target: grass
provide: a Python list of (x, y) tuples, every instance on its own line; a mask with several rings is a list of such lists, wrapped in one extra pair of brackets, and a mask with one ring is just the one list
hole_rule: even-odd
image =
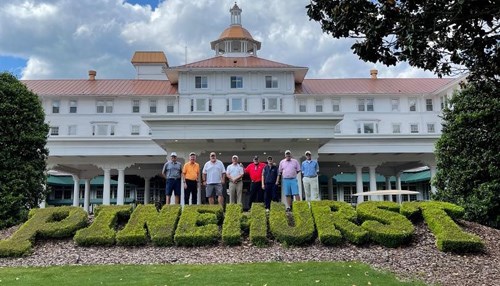
[(319, 262), (285, 263), (272, 262), (272, 263), (225, 264), (191, 265), (108, 265), (74, 266), (32, 267), (0, 267), (0, 285), (119, 285), (269, 285), (346, 285), (350, 286), (371, 285), (426, 285), (418, 282), (402, 282), (396, 279), (393, 274), (376, 271), (365, 264), (353, 262)]

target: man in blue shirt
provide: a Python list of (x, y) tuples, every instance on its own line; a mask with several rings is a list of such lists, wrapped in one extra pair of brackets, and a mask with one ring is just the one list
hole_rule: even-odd
[(175, 204), (180, 204), (181, 186), (181, 174), (182, 164), (179, 162), (177, 162), (177, 156), (176, 152), (172, 152), (170, 156), (171, 160), (166, 162), (163, 167), (162, 171), (162, 175), (166, 180), (166, 204), (169, 205), (170, 203), (172, 193), (174, 193), (175, 199)]
[(317, 161), (311, 159), (311, 151), (305, 151), (306, 160), (302, 162), (301, 171), (302, 169), (303, 183), (306, 201), (316, 201), (320, 200), (319, 193), (319, 185), (318, 180), (319, 166)]

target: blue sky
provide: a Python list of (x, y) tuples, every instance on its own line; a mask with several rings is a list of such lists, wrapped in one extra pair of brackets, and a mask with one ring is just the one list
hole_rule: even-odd
[[(80, 0), (76, 1), (58, 0), (10, 0), (0, 5), (0, 71), (8, 71), (23, 79), (86, 78), (88, 69), (97, 70), (97, 78), (133, 78), (135, 70), (129, 61), (134, 52), (140, 50), (164, 51), (171, 66), (182, 65), (186, 59), (191, 62), (213, 57), (214, 53), (210, 48), (210, 42), (218, 38), (220, 33), (231, 24), (229, 10), (234, 4), (234, 0)], [(435, 77), (432, 73), (412, 68), (404, 63), (392, 68), (361, 61), (349, 50), (354, 40), (346, 39), (334, 39), (322, 32), (319, 24), (308, 20), (305, 7), (310, 0), (242, 0), (237, 2), (242, 11), (242, 25), (263, 45), (257, 56), (270, 60), (309, 68), (306, 78), (326, 78), (369, 77), (369, 70), (376, 67), (380, 77)]]

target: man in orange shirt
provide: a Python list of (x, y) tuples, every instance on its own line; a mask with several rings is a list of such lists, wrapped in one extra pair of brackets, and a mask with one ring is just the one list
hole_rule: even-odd
[(184, 186), (185, 190), (184, 195), (184, 204), (187, 205), (189, 204), (189, 198), (191, 194), (191, 201), (193, 205), (197, 205), (197, 196), (198, 180), (200, 172), (200, 167), (196, 160), (196, 155), (193, 151), (189, 155), (189, 161), (184, 164), (182, 172), (184, 176)]
[(245, 169), (245, 173), (249, 174), (251, 180), (250, 191), (250, 209), (253, 202), (264, 202), (264, 192), (262, 188), (262, 176), (263, 170), (267, 164), (260, 162), (258, 156), (254, 156), (253, 163), (250, 163)]

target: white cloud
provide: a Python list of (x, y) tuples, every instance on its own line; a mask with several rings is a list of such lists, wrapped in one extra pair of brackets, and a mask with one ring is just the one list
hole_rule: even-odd
[[(28, 63), (22, 74), (23, 79), (48, 78), (85, 78), (89, 69), (97, 70), (99, 78), (134, 78), (134, 70), (130, 62), (133, 52), (139, 50), (163, 50), (172, 66), (185, 64), (186, 50), (189, 63), (214, 56), (209, 43), (217, 39), (222, 31), (230, 25), (229, 9), (234, 5), (234, 0), (195, 0), (191, 1), (177, 0), (162, 1), (154, 10), (149, 6), (132, 5), (120, 0), (97, 1), (93, 0), (67, 1), (63, 0), (14, 0), (0, 7), (0, 54), (28, 59)], [(337, 40), (323, 33), (318, 23), (308, 19), (305, 7), (310, 1), (306, 0), (289, 1), (283, 0), (242, 0), (237, 2), (242, 10), (242, 24), (257, 40), (262, 42), (262, 49), (257, 53), (261, 57), (292, 65), (309, 67), (308, 78), (355, 77), (368, 77), (373, 64), (360, 61), (350, 50), (353, 41), (348, 39)], [(395, 67), (379, 67), (379, 77), (433, 76), (406, 65)]]

